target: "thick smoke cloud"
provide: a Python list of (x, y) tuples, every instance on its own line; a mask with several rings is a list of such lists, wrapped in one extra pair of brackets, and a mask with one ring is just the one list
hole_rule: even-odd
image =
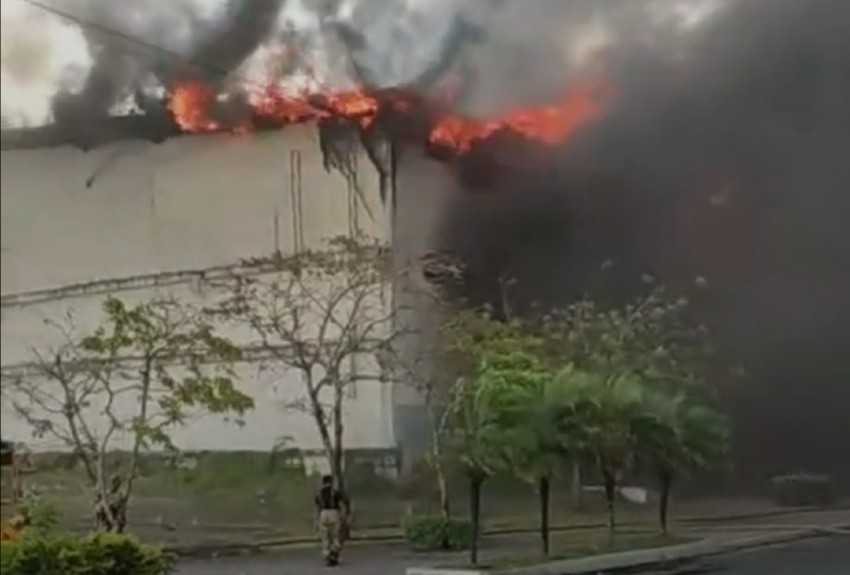
[[(74, 0), (54, 5), (164, 49), (155, 50), (86, 28), (92, 72), (51, 84), (87, 94), (70, 107), (69, 116), (104, 115), (140, 92), (154, 96), (175, 82), (200, 75), (229, 91), (274, 82), (284, 87), (337, 89), (404, 85), (425, 94), (460, 76), (466, 89), (458, 111), (485, 118), (508, 108), (552, 101), (590, 69), (601, 69), (615, 95), (604, 116), (559, 148), (513, 147), (509, 137), (479, 149), (453, 167), (455, 192), (448, 202), (435, 247), (457, 253), (470, 264), (471, 280), (465, 295), (476, 301), (492, 299), (499, 277), (516, 277), (513, 295), (518, 302), (564, 303), (585, 292), (616, 301), (638, 289), (645, 272), (688, 293), (728, 354), (746, 367), (750, 377), (730, 395), (740, 429), (737, 435), (743, 470), (755, 477), (799, 468), (838, 470), (849, 476), (845, 447), (850, 313), (850, 235), (844, 223), (850, 211), (850, 164), (845, 158), (850, 142), (847, 105), (850, 100), (850, 2), (835, 0), (330, 0), (157, 1)], [(4, 113), (6, 109), (6, 80), (16, 53), (3, 48)], [(434, 193), (406, 177), (402, 194)], [(535, 165), (535, 172), (504, 168), (496, 158), (507, 155), (513, 165)]]
[[(224, 92), (240, 92), (247, 89), (278, 84), (284, 89), (338, 90), (366, 86), (381, 87), (427, 82), (439, 76), (455, 57), (472, 25), (459, 25), (457, 3), (444, 0), (431, 3), (400, 0), (378, 3), (355, 0), (336, 1), (312, 0), (181, 0), (165, 3), (157, 1), (71, 0), (64, 2), (11, 0), (14, 10), (4, 10), (4, 39), (19, 26), (41, 29), (44, 34), (9, 35), (3, 49), (3, 70), (23, 69), (33, 51), (57, 57), (73, 43), (77, 61), (62, 63), (62, 79), (42, 65), (31, 70), (29, 78), (4, 76), (4, 84), (39, 84), (42, 92), (66, 102), (73, 96), (78, 113), (93, 116), (128, 113), (142, 94), (159, 98), (177, 82), (197, 78), (218, 86)], [(72, 41), (57, 41), (56, 29), (71, 29), (77, 35)]]
[(828, 0), (754, 0), (731, 4), (696, 28), (648, 42), (646, 25), (632, 18), (604, 55), (608, 77), (617, 93), (605, 116), (558, 150), (531, 150), (547, 168), (536, 172), (498, 171), (485, 150), (459, 166), (466, 192), (449, 201), (438, 247), (458, 254), (470, 263), (472, 277), (465, 295), (477, 301), (496, 299), (499, 276), (517, 279), (513, 294), (518, 306), (534, 301), (560, 305), (585, 292), (614, 301), (636, 293), (646, 272), (689, 295), (731, 361), (740, 361), (749, 376), (729, 389), (728, 398), (736, 416), (739, 471), (753, 479), (800, 469), (836, 472), (850, 478), (843, 438), (850, 432), (844, 407), (850, 400), (850, 373), (845, 359), (850, 349), (850, 234), (845, 223), (850, 212), (850, 166), (845, 157), (850, 145), (850, 34), (850, 4)]
[[(87, 53), (72, 66), (66, 66), (61, 83), (53, 74), (35, 78), (58, 94), (74, 93), (80, 111), (94, 116), (130, 112), (141, 94), (160, 97), (178, 81), (197, 77), (232, 92), (278, 84), (283, 89), (339, 90), (366, 86), (370, 88), (405, 87), (427, 95), (452, 73), (462, 75), (474, 94), (462, 103), (462, 111), (475, 115), (495, 114), (503, 107), (559, 96), (579, 61), (636, 21), (645, 33), (655, 34), (660, 30), (658, 22), (649, 31), (651, 2), (614, 0), (608, 2), (539, 0), (531, 3), (490, 0), (391, 0), (383, 3), (358, 0), (181, 0), (165, 3), (157, 1), (73, 0), (59, 2), (48, 0), (9, 0), (15, 12), (26, 15), (31, 28), (62, 25), (77, 32), (76, 51), (83, 44)], [(55, 33), (41, 34), (41, 50), (55, 55), (67, 51), (68, 43), (55, 42)], [(20, 68), (20, 50), (4, 50), (3, 68)], [(10, 17), (3, 27), (12, 30), (17, 26)]]

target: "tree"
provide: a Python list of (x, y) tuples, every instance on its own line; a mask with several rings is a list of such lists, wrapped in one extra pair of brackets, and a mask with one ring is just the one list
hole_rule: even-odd
[(503, 433), (502, 449), (506, 466), (523, 479), (536, 485), (540, 504), (540, 532), (543, 554), (549, 554), (549, 519), (551, 482), (566, 458), (575, 455), (571, 443), (572, 438), (557, 434), (557, 418), (561, 416), (565, 397), (547, 365), (536, 356), (522, 352), (513, 352), (492, 357), (481, 377), (486, 390), (494, 396), (490, 403), (495, 406), (497, 421)]
[(565, 308), (552, 310), (542, 316), (539, 329), (549, 357), (561, 365), (571, 364), (579, 369), (601, 373), (613, 378), (629, 373), (637, 375), (647, 381), (670, 390), (680, 390), (683, 386), (698, 387), (703, 381), (702, 375), (710, 365), (714, 351), (708, 340), (706, 328), (688, 321), (689, 301), (685, 298), (671, 297), (664, 288), (659, 287), (620, 306), (603, 306), (589, 299), (583, 299)]
[[(532, 328), (539, 334), (539, 341), (554, 370), (569, 364), (579, 370), (601, 374), (612, 380), (628, 375), (637, 376), (645, 383), (672, 393), (683, 388), (705, 391), (701, 375), (710, 364), (714, 349), (708, 343), (705, 327), (691, 324), (688, 317), (689, 302), (684, 298), (671, 297), (663, 287), (656, 287), (621, 306), (604, 306), (590, 299), (582, 299), (564, 308), (550, 310), (540, 315)], [(581, 505), (582, 476), (580, 462), (573, 464), (573, 505), (578, 509)]]
[[(410, 362), (399, 359), (395, 362), (395, 368), (401, 379), (408, 381), (422, 397), (429, 422), (431, 434), (431, 441), (427, 456), (427, 463), (435, 472), (441, 518), (447, 523), (451, 518), (451, 509), (449, 489), (446, 473), (446, 461), (448, 457), (446, 441), (449, 436), (452, 412), (450, 404), (454, 395), (453, 385), (458, 383), (458, 379), (434, 372), (427, 363), (439, 356), (438, 352), (426, 353)], [(444, 540), (443, 547), (448, 547), (450, 541)]]
[[(48, 322), (60, 337), (60, 345), (50, 350), (33, 350), (35, 360), (29, 367), (30, 376), (14, 378), (4, 385), (4, 393), (15, 411), (30, 425), (35, 436), (52, 438), (72, 452), (82, 467), (96, 498), (96, 519), (100, 528), (121, 532), (125, 527), (127, 506), (138, 471), (140, 454), (153, 449), (177, 450), (169, 433), (192, 417), (208, 414), (239, 417), (253, 406), (253, 400), (238, 390), (233, 382), (232, 363), (240, 358), (240, 350), (216, 334), (196, 311), (171, 299), (158, 299), (132, 306), (110, 296), (103, 304), (103, 318), (99, 326), (88, 334), (79, 335), (71, 315), (63, 322)], [(129, 453), (118, 453), (128, 447)]]
[[(512, 465), (531, 472), (531, 461), (541, 453), (532, 454), (527, 445), (518, 445), (532, 436), (520, 428), (521, 410), (529, 407), (520, 397), (536, 386), (536, 380), (544, 376), (545, 364), (535, 361), (535, 351), (540, 349), (539, 341), (519, 319), (499, 320), (486, 308), (479, 310), (466, 310), (453, 313), (442, 326), (442, 345), (446, 351), (445, 369), (457, 382), (452, 389), (453, 396), (450, 423), (454, 449), (466, 470), (469, 483), (473, 541), (471, 556), (473, 564), (477, 561), (477, 539), (480, 522), (480, 496), (483, 483), (495, 471)], [(534, 477), (545, 486), (540, 497), (546, 501), (547, 512), (550, 474), (540, 470)], [(548, 542), (548, 526), (542, 530)], [(548, 515), (543, 512), (542, 521), (548, 521)]]
[[(271, 257), (246, 262), (244, 268), (235, 273), (228, 285), (228, 294), (210, 313), (245, 328), (251, 339), (250, 346), (262, 354), (271, 369), (298, 374), (303, 384), (304, 398), (292, 402), (289, 407), (309, 414), (317, 427), (329, 468), (338, 487), (344, 491), (344, 403), (350, 386), (360, 380), (383, 379), (387, 360), (400, 333), (394, 321), (395, 310), (390, 299), (391, 284), (388, 280), (390, 264), (386, 248), (377, 242), (361, 238), (334, 238), (322, 249), (287, 256), (277, 253)], [(370, 373), (361, 373), (352, 365), (365, 362), (378, 367)]]
[(631, 375), (610, 378), (600, 374), (568, 368), (558, 375), (558, 380), (570, 396), (569, 407), (563, 410), (558, 421), (559, 433), (573, 438), (582, 455), (582, 459), (595, 465), (602, 478), (607, 507), (609, 536), (613, 543), (616, 527), (615, 503), (620, 476), (631, 463), (637, 450), (635, 429), (642, 423), (645, 416), (645, 388), (639, 379)]
[(720, 413), (708, 405), (699, 402), (682, 392), (674, 396), (655, 394), (650, 404), (649, 419), (639, 432), (638, 443), (639, 455), (655, 470), (659, 483), (659, 523), (664, 534), (668, 534), (668, 507), (673, 483), (676, 477), (687, 472), (704, 471), (723, 464), (728, 448), (728, 423)]
[(469, 487), (470, 517), (472, 525), (472, 533), (470, 551), (470, 560), (473, 565), (478, 563), (478, 541), (480, 530), (480, 509), (481, 489), (484, 481), (496, 471), (505, 459), (502, 451), (504, 435), (493, 400), (495, 396), (487, 387), (487, 367), (485, 361), (474, 377), (461, 377), (454, 388), (450, 410), (451, 416), (452, 446), (465, 470)]

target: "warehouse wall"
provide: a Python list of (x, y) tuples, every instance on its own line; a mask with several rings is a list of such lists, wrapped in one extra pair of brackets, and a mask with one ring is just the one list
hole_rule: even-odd
[[(389, 241), (391, 221), (380, 199), (378, 175), (364, 154), (357, 157), (357, 181), (325, 170), (315, 127), (303, 124), (278, 132), (242, 136), (226, 135), (184, 136), (156, 145), (138, 141), (121, 142), (87, 152), (70, 147), (2, 151), (2, 210), (2, 366), (5, 375), (24, 369), (33, 348), (47, 348), (53, 336), (42, 319), (56, 319), (71, 311), (82, 326), (95, 323), (103, 299), (108, 293), (137, 302), (164, 293), (198, 303), (212, 297), (203, 280), (243, 259), (319, 246), (324, 239), (358, 230)], [(176, 435), (184, 449), (269, 449), (280, 437), (291, 436), (294, 445), (311, 449), (320, 446), (310, 418), (283, 409), (300, 394), (300, 382), (291, 374), (270, 374), (249, 363), (238, 367), (242, 387), (256, 398), (258, 406), (241, 428), (210, 418), (194, 421)], [(348, 438), (350, 447), (394, 448), (391, 383), (376, 379), (359, 382), (348, 404)], [(30, 442), (24, 424), (11, 413), (4, 397), (2, 435)]]

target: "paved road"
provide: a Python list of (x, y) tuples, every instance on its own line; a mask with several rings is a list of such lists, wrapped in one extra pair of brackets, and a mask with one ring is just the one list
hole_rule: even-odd
[[(810, 540), (786, 546), (763, 549), (746, 553), (702, 560), (662, 571), (647, 572), (643, 575), (850, 575), (850, 537), (837, 536), (829, 539)], [(284, 556), (264, 555), (240, 558), (232, 558), (184, 563), (178, 570), (177, 575), (322, 575), (326, 574), (345, 575), (402, 575), (406, 567), (415, 564), (421, 565), (422, 561), (405, 552), (402, 548), (386, 550), (379, 560), (374, 559), (374, 551), (367, 548), (353, 548), (348, 550), (346, 564), (336, 569), (325, 568), (319, 564), (314, 552), (288, 553)]]
[(337, 575), (403, 575), (407, 567), (422, 564), (422, 559), (413, 556), (401, 546), (383, 548), (379, 557), (375, 557), (376, 549), (367, 547), (351, 547), (345, 550), (342, 565), (337, 568), (327, 568), (322, 565), (318, 550), (290, 551), (280, 555), (268, 554), (246, 557), (237, 557), (184, 563), (178, 569), (176, 575), (323, 575), (327, 573)]
[(837, 536), (829, 539), (813, 539), (786, 546), (767, 548), (739, 554), (702, 560), (664, 571), (647, 572), (643, 575), (850, 575), (850, 536)]

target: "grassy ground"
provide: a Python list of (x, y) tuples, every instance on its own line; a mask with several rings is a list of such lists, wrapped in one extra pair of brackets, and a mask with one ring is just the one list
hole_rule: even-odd
[[(227, 539), (234, 542), (283, 537), (311, 536), (315, 533), (312, 498), (318, 479), (284, 465), (269, 454), (255, 453), (210, 454), (195, 457), (189, 465), (173, 465), (157, 460), (145, 461), (135, 487), (129, 517), (132, 528), (146, 538), (171, 543), (182, 542), (187, 539)], [(437, 513), (437, 500), (432, 478), (419, 473), (404, 482), (397, 483), (377, 476), (367, 469), (352, 469), (348, 478), (348, 487), (355, 506), (353, 527), (356, 532), (396, 534), (401, 517), (408, 513)], [(25, 487), (34, 489), (58, 508), (68, 526), (88, 527), (91, 518), (92, 496), (83, 476), (65, 456), (36, 462), (36, 472), (25, 477)], [(489, 529), (535, 527), (538, 505), (532, 487), (510, 478), (496, 478), (485, 485), (482, 505), (483, 523)], [(582, 513), (571, 510), (568, 485), (560, 484), (553, 488), (552, 525), (601, 522), (602, 502), (589, 497)], [(621, 521), (654, 521), (654, 506), (630, 506), (622, 503), (619, 512)], [(467, 489), (461, 480), (454, 480), (452, 489), (454, 514), (462, 517), (469, 507), (465, 497)], [(734, 509), (720, 510), (708, 503), (696, 510), (690, 503), (688, 513), (746, 512), (746, 504), (737, 502)]]
[[(551, 542), (551, 550), (549, 556), (544, 556), (540, 550), (530, 547), (526, 548), (484, 551), (483, 558), (476, 567), (480, 569), (497, 570), (524, 567), (548, 562), (585, 557), (606, 553), (630, 551), (671, 546), (690, 542), (694, 539), (681, 536), (663, 536), (655, 532), (644, 530), (621, 530), (617, 535), (613, 544), (609, 540), (607, 531), (600, 529), (568, 533), (554, 533)], [(468, 562), (445, 563), (446, 567), (463, 569), (472, 567)]]

